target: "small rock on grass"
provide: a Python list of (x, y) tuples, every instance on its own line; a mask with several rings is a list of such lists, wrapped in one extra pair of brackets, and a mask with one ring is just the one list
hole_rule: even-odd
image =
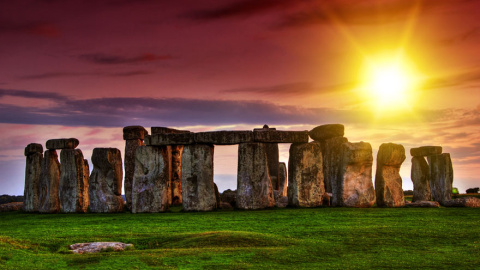
[(127, 248), (132, 248), (134, 244), (127, 244), (120, 242), (93, 242), (89, 243), (81, 243), (73, 244), (69, 247), (72, 252), (77, 254), (90, 253), (97, 253), (103, 251), (122, 251), (126, 249)]

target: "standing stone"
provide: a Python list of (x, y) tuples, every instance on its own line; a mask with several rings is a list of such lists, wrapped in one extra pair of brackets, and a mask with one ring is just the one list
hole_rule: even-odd
[(123, 137), (126, 142), (125, 146), (124, 163), (125, 174), (124, 183), (125, 196), (126, 200), (127, 208), (131, 210), (132, 196), (132, 186), (135, 168), (135, 154), (138, 147), (145, 145), (143, 141), (148, 132), (144, 127), (140, 126), (128, 126), (123, 128)]
[(342, 156), (341, 155), (342, 144), (348, 142), (348, 139), (344, 137), (334, 137), (332, 138), (327, 138), (320, 142), (322, 148), (323, 168), (324, 178), (325, 192), (329, 193), (333, 193), (333, 186), (336, 186), (336, 183), (339, 183), (339, 171), (340, 169)]
[(423, 201), (431, 201), (430, 180), (430, 169), (428, 164), (423, 156), (417, 156), (412, 158), (411, 177), (413, 184), (413, 195), (412, 202)]
[(341, 151), (341, 164), (339, 172), (339, 181), (336, 185), (332, 187), (332, 205), (335, 206), (360, 207), (371, 207), (375, 202), (375, 192), (372, 179), (372, 168), (373, 158), (371, 145), (365, 142), (355, 143), (346, 142), (342, 144)]
[(287, 171), (286, 165), (284, 162), (280, 162), (279, 165), (279, 191), (281, 196), (287, 196), (287, 182), (288, 184)]
[(44, 157), (42, 163), (41, 173), (39, 185), (40, 192), (39, 201), (39, 212), (44, 213), (57, 213), (60, 209), (59, 197), (58, 197), (60, 173), (61, 171), (60, 164), (58, 160), (58, 156), (56, 150), (48, 150), (44, 152)]
[(168, 210), (168, 193), (169, 191), (168, 186), (171, 170), (171, 154), (170, 147), (165, 146), (161, 147), (149, 146), (141, 146), (137, 148), (135, 158), (136, 162), (132, 190), (132, 213), (138, 213), (147, 212), (151, 213), (156, 212), (164, 212)]
[(401, 207), (405, 205), (402, 183), (402, 179), (399, 172), (402, 164), (406, 157), (405, 154), (405, 149), (401, 144), (385, 143), (380, 146), (377, 156), (377, 163), (375, 181), (376, 201), (378, 207)]
[[(169, 182), (169, 193), (168, 200), (170, 205), (177, 205), (182, 204), (182, 190), (181, 175), (182, 171), (181, 169), (183, 149), (183, 145), (179, 144), (172, 144), (171, 147), (172, 157), (171, 162), (171, 174)], [(190, 134), (190, 131), (173, 129), (164, 127), (151, 127), (152, 135), (161, 134)]]
[(430, 184), (431, 194), (433, 200), (438, 202), (442, 205), (447, 201), (451, 200), (452, 191), (453, 175), (453, 169), (451, 159), (449, 153), (442, 153), (444, 154), (428, 156), (428, 160), (430, 165), (430, 177), (431, 175)]
[(88, 174), (85, 176), (86, 171), (84, 167), (85, 165), (83, 154), (80, 149), (64, 149), (60, 152), (61, 172), (59, 183), (59, 189), (60, 211), (67, 213), (75, 213), (73, 212), (83, 213), (87, 212), (88, 204), (89, 206), (88, 195)]
[(324, 193), (323, 167), (321, 147), (319, 143), (313, 142), (312, 143), (294, 144), (291, 145), (289, 153), (288, 180), (288, 188), (287, 192), (288, 196), (288, 204), (292, 206), (309, 207), (316, 207), (322, 205), (322, 197)]
[(279, 151), (278, 144), (276, 143), (265, 143), (267, 156), (268, 169), (270, 178), (272, 182), (272, 186), (273, 190), (280, 190), (279, 173)]
[(236, 206), (240, 209), (261, 209), (269, 207), (273, 207), (275, 203), (271, 180), (269, 175), (268, 166), (266, 147), (264, 143), (244, 143), (239, 144), (238, 153), (237, 193), (236, 200)]
[(25, 175), (24, 198), (24, 211), (29, 212), (35, 212), (39, 210), (39, 198), (40, 188), (39, 184), (40, 180), (42, 163), (43, 157), (43, 148), (41, 144), (32, 143), (28, 145), (25, 149), (26, 163)]
[(181, 177), (182, 187), (182, 201), (183, 211), (210, 211), (215, 209), (217, 205), (213, 177), (213, 161), (214, 149), (213, 145), (201, 144), (184, 145), (182, 160), (182, 173)]
[(124, 202), (121, 194), (123, 173), (122, 168), (122, 159), (120, 150), (113, 148), (94, 148), (92, 156), (93, 169), (89, 179), (89, 188), (90, 212), (105, 213), (123, 212)]

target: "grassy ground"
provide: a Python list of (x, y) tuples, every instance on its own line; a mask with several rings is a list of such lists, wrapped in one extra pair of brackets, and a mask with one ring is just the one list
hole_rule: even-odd
[[(165, 269), (245, 269), (249, 268), (276, 269), (355, 269), (388, 268), (439, 269), (456, 268), (467, 269), (480, 268), (480, 209), (451, 208), (425, 209), (400, 208), (396, 209), (375, 208), (365, 209), (333, 208), (316, 208), (312, 209), (280, 209), (256, 211), (221, 211), (205, 213), (188, 213), (176, 212), (157, 214), (58, 214), (54, 215), (30, 214), (18, 212), (0, 213), (0, 269), (61, 269), (65, 268), (106, 269), (146, 269), (150, 268)], [(135, 244), (135, 249), (121, 252), (106, 252), (93, 255), (68, 254), (68, 244), (92, 241), (118, 241)]]

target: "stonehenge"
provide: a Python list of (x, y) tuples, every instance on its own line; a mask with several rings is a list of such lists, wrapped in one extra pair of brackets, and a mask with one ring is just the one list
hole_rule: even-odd
[[(442, 152), (441, 146), (425, 146), (409, 149), (412, 156), (411, 178), (414, 186), (412, 202), (405, 204), (400, 169), (405, 159), (405, 149), (401, 144), (387, 143), (381, 144), (377, 155), (375, 180), (372, 179), (373, 152), (370, 144), (365, 142), (351, 143), (344, 135), (344, 126), (340, 124), (329, 124), (316, 127), (309, 131), (283, 131), (265, 126), (251, 130), (193, 132), (164, 127), (151, 127), (151, 134), (143, 126), (128, 126), (123, 128), (123, 138), (125, 142), (124, 160), (118, 148), (94, 148), (91, 158), (93, 169), (90, 174), (88, 162), (77, 147), (80, 143), (77, 138), (52, 139), (47, 141), (44, 150), (41, 144), (35, 143), (28, 144), (23, 151), (26, 158), (24, 197), (24, 211), (46, 213), (110, 213), (123, 212), (125, 208), (134, 213), (157, 213), (169, 211), (171, 205), (181, 205), (184, 212), (230, 209), (252, 210), (276, 207), (321, 207), (332, 206), (355, 207), (371, 207), (376, 203), (378, 207), (436, 207), (440, 205), (450, 207), (479, 207), (478, 199), (452, 200), (453, 169), (450, 154)], [(220, 194), (214, 179), (214, 145), (238, 145), (237, 189)], [(290, 143), (288, 164), (279, 160), (279, 143)], [(122, 185), (125, 192), (125, 202), (122, 196)], [(60, 161), (56, 150), (60, 151)]]
[(403, 162), (406, 158), (405, 154), (405, 150), (402, 145), (390, 143), (385, 143), (380, 146), (377, 156), (377, 163), (375, 179), (375, 186), (377, 206), (384, 207), (400, 207), (405, 205), (405, 203), (402, 185), (402, 179), (400, 175), (400, 168)]

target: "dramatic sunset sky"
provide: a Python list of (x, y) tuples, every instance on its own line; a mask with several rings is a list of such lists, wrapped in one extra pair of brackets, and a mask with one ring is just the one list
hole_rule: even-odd
[[(426, 145), (440, 145), (452, 156), (455, 176), (453, 186), (464, 192), (466, 188), (480, 186), (480, 0), (319, 0), (293, 1), (267, 0), (89, 1), (72, 0), (16, 1), (0, 0), (0, 194), (23, 195), (25, 162), (22, 149), (30, 142), (45, 144), (48, 138), (77, 137), (85, 157), (90, 159), (94, 147), (117, 147), (123, 152), (122, 128), (129, 125), (166, 126), (194, 131), (241, 130), (269, 125), (282, 130), (309, 130), (321, 124), (340, 123), (345, 124), (345, 135), (351, 142), (364, 141), (372, 143), (374, 158), (381, 143), (392, 142), (404, 145), (408, 154), (401, 171), (404, 189), (413, 189), (410, 177), (410, 148)], [(216, 181), (220, 189), (236, 188), (237, 146), (216, 147), (215, 164)], [(288, 145), (281, 145), (281, 161), (288, 161)]]

